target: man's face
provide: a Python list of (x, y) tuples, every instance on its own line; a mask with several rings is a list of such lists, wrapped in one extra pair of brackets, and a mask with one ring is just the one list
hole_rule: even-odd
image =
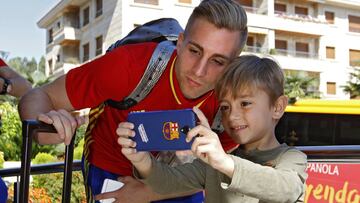
[(191, 99), (197, 98), (214, 88), (217, 80), (222, 74), (229, 62), (238, 54), (239, 38), (239, 31), (230, 31), (226, 29), (220, 29), (214, 26), (214, 25), (203, 19), (196, 19), (186, 35), (180, 34), (177, 46), (177, 51), (178, 55), (175, 67), (176, 76), (182, 92), (186, 98)]

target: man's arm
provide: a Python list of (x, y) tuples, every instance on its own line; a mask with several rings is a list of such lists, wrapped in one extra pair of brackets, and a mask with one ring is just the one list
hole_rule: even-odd
[[(121, 189), (111, 192), (103, 193), (95, 196), (95, 199), (98, 200), (113, 198), (115, 198), (116, 202), (125, 203), (139, 203), (146, 202), (155, 201), (173, 198), (177, 197), (181, 197), (190, 195), (200, 191), (201, 190), (196, 190), (189, 192), (162, 195), (154, 192), (151, 188), (140, 181), (130, 176), (125, 176), (127, 177), (119, 177), (118, 180), (124, 183), (124, 185)], [(136, 193), (136, 195), (134, 195), (134, 190)]]
[(57, 134), (51, 133), (40, 133), (35, 135), (35, 139), (38, 143), (43, 144), (55, 144), (63, 142), (66, 144), (69, 144), (74, 133), (77, 127), (83, 123), (83, 120), (79, 118), (75, 118), (68, 112), (75, 110), (71, 103), (67, 95), (65, 85), (65, 81), (66, 75), (63, 75), (51, 83), (38, 88), (32, 90), (22, 97), (19, 104), (19, 113), (22, 120), (27, 119), (37, 119), (44, 122), (49, 124), (53, 124), (56, 129), (58, 133)]
[(19, 97), (23, 96), (26, 92), (30, 90), (32, 87), (31, 83), (15, 71), (11, 69), (11, 68), (4, 64), (2, 66), (0, 63), (0, 87), (3, 87), (5, 80), (2, 78), (8, 79), (11, 83), (8, 87), (8, 94), (13, 95), (11, 96)]

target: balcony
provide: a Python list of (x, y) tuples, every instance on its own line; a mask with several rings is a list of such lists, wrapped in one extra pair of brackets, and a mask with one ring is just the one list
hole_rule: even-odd
[(271, 50), (272, 54), (284, 56), (293, 57), (303, 58), (314, 59), (319, 59), (319, 55), (316, 53), (305, 52), (299, 51), (293, 51), (281, 49), (275, 49)]
[(270, 49), (269, 52), (280, 63), (282, 67), (291, 70), (299, 70), (317, 72), (324, 72), (330, 69), (331, 70), (335, 70), (339, 66), (338, 62), (335, 62), (327, 60), (321, 59), (318, 53), (307, 52), (287, 50), (281, 49)]
[(274, 29), (277, 30), (281, 30), (291, 32), (303, 33), (309, 35), (321, 36), (325, 35), (328, 31), (328, 25), (326, 21), (309, 15), (290, 14), (282, 12), (275, 12), (274, 17), (273, 24), (272, 24)]
[(79, 44), (81, 37), (81, 33), (80, 29), (72, 27), (68, 27), (66, 26), (61, 29), (60, 29), (53, 35), (54, 43), (55, 44), (65, 45), (72, 44)]
[(242, 51), (245, 52), (256, 53), (267, 54), (269, 53), (268, 48), (264, 47), (252, 46), (245, 46), (244, 50)]
[(257, 7), (242, 6), (245, 10), (247, 13), (258, 14), (263, 15), (267, 15), (267, 10), (261, 9)]

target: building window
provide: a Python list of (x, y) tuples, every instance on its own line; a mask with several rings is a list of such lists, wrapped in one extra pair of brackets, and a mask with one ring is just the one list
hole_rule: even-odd
[(89, 22), (89, 7), (86, 7), (83, 11), (83, 26), (87, 25)]
[(327, 94), (332, 95), (336, 95), (336, 83), (334, 82), (327, 82)]
[(53, 29), (52, 28), (48, 30), (48, 40), (49, 38), (48, 43), (52, 43), (53, 41)]
[(134, 0), (135, 3), (149, 4), (154, 5), (159, 5), (159, 1), (157, 0)]
[(360, 50), (349, 50), (349, 62), (350, 66), (360, 66)]
[(287, 41), (283, 40), (275, 40), (275, 47), (276, 49), (280, 49), (287, 50)]
[(254, 37), (252, 36), (248, 36), (246, 44), (248, 46), (252, 46), (250, 47), (254, 46)]
[(83, 46), (83, 60), (81, 61), (85, 62), (89, 60), (89, 43), (85, 44)]
[(274, 10), (275, 8), (275, 13), (286, 13), (286, 4), (276, 3), (275, 2)]
[(61, 22), (59, 20), (57, 23), (57, 28), (60, 29), (61, 27)]
[(308, 43), (296, 42), (296, 56), (307, 57), (308, 55), (309, 49), (309, 45)]
[(326, 21), (330, 24), (334, 24), (334, 13), (333, 12), (325, 11), (325, 17)]
[(191, 4), (192, 2), (192, 0), (181, 0), (177, 1), (180, 3), (184, 3)]
[(52, 75), (53, 73), (53, 69), (52, 60), (51, 58), (48, 62), (49, 68), (49, 75)]
[(100, 16), (101, 14), (102, 16), (103, 6), (103, 1), (101, 0), (96, 0), (96, 17)]
[(295, 14), (302, 15), (306, 15), (307, 17), (308, 13), (308, 8), (304, 7), (295, 6)]
[(238, 1), (242, 6), (249, 7), (253, 7), (253, 1), (251, 0), (238, 0)]
[(360, 17), (358, 16), (353, 16), (349, 15), (348, 17), (349, 21), (349, 31), (352, 32), (356, 32), (360, 33)]
[(60, 57), (59, 53), (56, 57), (56, 62), (59, 63), (60, 61)]
[(102, 43), (103, 45), (102, 35), (96, 38), (96, 50), (95, 55), (97, 56), (101, 54), (102, 54)]
[(335, 59), (335, 47), (326, 47), (326, 58), (329, 59)]

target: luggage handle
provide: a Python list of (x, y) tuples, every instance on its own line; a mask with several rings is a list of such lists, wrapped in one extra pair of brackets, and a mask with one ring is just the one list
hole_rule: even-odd
[[(17, 202), (23, 203), (24, 202), (28, 202), (29, 194), (29, 189), (30, 167), (32, 147), (32, 138), (35, 133), (42, 132), (55, 133), (57, 132), (53, 125), (44, 123), (40, 121), (34, 120), (23, 120), (22, 123), (22, 135), (23, 139), (21, 159), (20, 184), (19, 197)], [(75, 134), (70, 143), (65, 150), (64, 173), (63, 181), (62, 202), (66, 203), (70, 202), (71, 193), (72, 171), (72, 167), (74, 146)]]

